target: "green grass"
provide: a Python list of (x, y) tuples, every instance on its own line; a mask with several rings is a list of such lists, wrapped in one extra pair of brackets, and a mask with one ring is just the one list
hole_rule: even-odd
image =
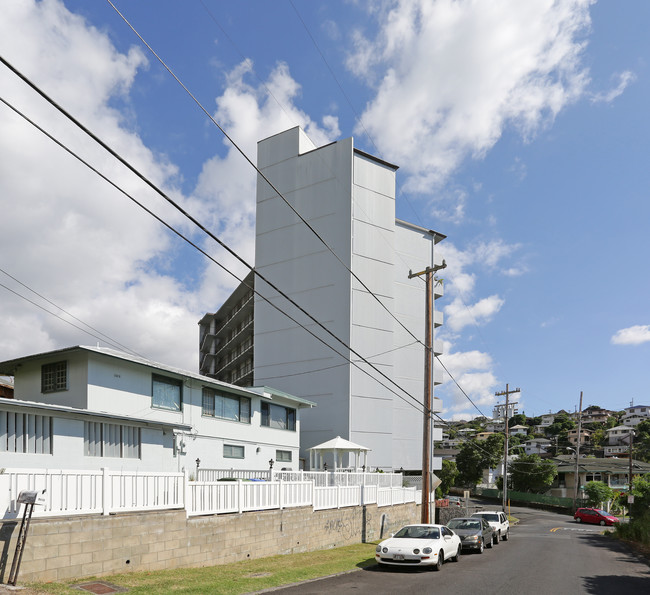
[(94, 580), (100, 580), (128, 589), (130, 594), (205, 594), (234, 595), (253, 592), (374, 565), (374, 552), (376, 544), (367, 543), (320, 551), (265, 558), (209, 567), (150, 572), (135, 572), (57, 583), (33, 583), (25, 586), (38, 593), (65, 594), (69, 595), (71, 587)]

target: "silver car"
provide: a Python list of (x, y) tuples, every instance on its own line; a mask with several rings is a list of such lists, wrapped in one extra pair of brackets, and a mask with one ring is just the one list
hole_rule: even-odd
[(485, 547), (491, 548), (496, 541), (497, 537), (494, 530), (486, 520), (481, 518), (461, 518), (453, 518), (447, 525), (451, 529), (461, 538), (461, 543), (463, 550), (474, 550), (479, 553), (483, 553)]

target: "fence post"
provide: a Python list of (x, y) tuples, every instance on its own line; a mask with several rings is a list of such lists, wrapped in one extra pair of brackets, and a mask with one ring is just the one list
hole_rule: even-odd
[(312, 509), (315, 509), (316, 501), (315, 503), (316, 497), (315, 498), (316, 490), (316, 480), (312, 478), (311, 483), (311, 499)]
[(191, 494), (191, 488), (189, 480), (189, 474), (188, 470), (184, 468), (183, 488), (184, 500), (183, 506), (186, 513), (186, 517), (189, 517), (191, 509), (193, 508), (192, 503), (193, 505)]
[(102, 467), (102, 492), (103, 496), (102, 507), (102, 514), (106, 516), (109, 515), (109, 510), (110, 506), (109, 502), (110, 498), (109, 494), (111, 493), (109, 482), (109, 475), (107, 467)]
[(336, 489), (336, 497), (337, 509), (341, 508), (340, 507), (341, 493), (341, 485), (338, 483), (337, 482)]
[(283, 492), (282, 490), (283, 484), (281, 476), (278, 481), (278, 497), (279, 509), (282, 510), (283, 508)]
[(241, 479), (237, 479), (237, 487), (238, 493), (237, 497), (238, 505), (238, 513), (242, 513), (243, 508), (243, 504), (242, 502), (243, 498), (242, 481)]

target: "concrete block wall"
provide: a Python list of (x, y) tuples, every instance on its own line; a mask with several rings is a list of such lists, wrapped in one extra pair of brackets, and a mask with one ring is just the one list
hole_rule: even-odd
[[(186, 518), (184, 511), (163, 511), (102, 516), (32, 519), (21, 564), (18, 582), (51, 581), (92, 577), (121, 572), (209, 566), (262, 557), (331, 548), (357, 543), (378, 541), (406, 524), (419, 522), (420, 506), (412, 503), (380, 508), (374, 505), (315, 511), (311, 507)], [(8, 580), (21, 522), (3, 521), (0, 527), (0, 583)]]

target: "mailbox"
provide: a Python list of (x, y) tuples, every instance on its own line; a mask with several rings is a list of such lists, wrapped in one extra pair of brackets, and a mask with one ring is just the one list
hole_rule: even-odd
[(44, 494), (46, 490), (45, 489), (41, 491), (37, 490), (22, 490), (19, 494), (18, 499), (18, 503), (31, 504), (42, 504), (44, 500)]

